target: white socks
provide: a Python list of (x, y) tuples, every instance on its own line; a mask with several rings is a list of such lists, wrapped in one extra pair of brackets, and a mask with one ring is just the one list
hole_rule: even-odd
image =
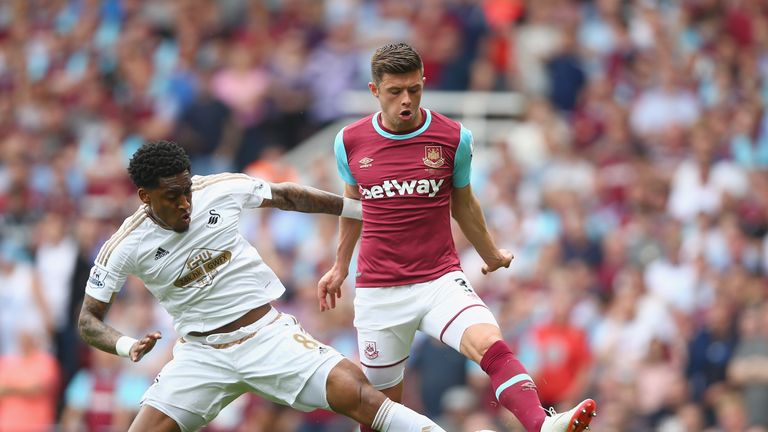
[(441, 428), (428, 418), (402, 405), (386, 399), (379, 409), (373, 421), (372, 428), (381, 432), (446, 432)]

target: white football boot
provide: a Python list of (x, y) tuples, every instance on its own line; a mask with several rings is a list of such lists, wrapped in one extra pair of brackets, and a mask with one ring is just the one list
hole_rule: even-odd
[(596, 411), (597, 407), (595, 402), (591, 399), (586, 399), (569, 411), (562, 413), (556, 413), (553, 408), (550, 408), (549, 415), (545, 420), (541, 428), (541, 432), (582, 432), (590, 430), (589, 424), (596, 415)]

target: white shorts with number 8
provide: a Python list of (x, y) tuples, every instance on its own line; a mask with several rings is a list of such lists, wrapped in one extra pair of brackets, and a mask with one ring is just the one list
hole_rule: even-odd
[(173, 359), (163, 368), (155, 382), (146, 392), (142, 402), (150, 405), (170, 416), (181, 426), (183, 432), (197, 430), (209, 422), (231, 401), (246, 392), (252, 392), (266, 399), (304, 411), (310, 411), (317, 408), (329, 409), (326, 397), (326, 383), (329, 372), (344, 358), (336, 350), (315, 340), (299, 324), (293, 316), (279, 313), (274, 309), (255, 323), (234, 332), (216, 336), (215, 344), (223, 344), (241, 339), (244, 335), (256, 332), (254, 336), (242, 342), (223, 349), (213, 348), (210, 335), (206, 344), (205, 338), (186, 338), (177, 342), (173, 352)]

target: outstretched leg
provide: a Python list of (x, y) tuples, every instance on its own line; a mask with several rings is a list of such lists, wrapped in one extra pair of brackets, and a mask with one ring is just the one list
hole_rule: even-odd
[(535, 384), (523, 365), (512, 352), (508, 345), (502, 340), (499, 328), (491, 324), (478, 324), (468, 327), (461, 339), (461, 353), (480, 365), (483, 370), (489, 375), (494, 392), (499, 403), (513, 413), (523, 425), (528, 432), (539, 432), (546, 417), (546, 412), (541, 404)]
[(524, 367), (504, 341), (497, 322), (488, 308), (476, 294), (462, 273), (457, 272), (448, 274), (435, 283), (435, 289), (440, 289), (440, 300), (423, 318), (419, 328), (427, 334), (450, 346), (478, 364), (489, 375), (495, 395), (500, 404), (513, 413), (528, 432), (579, 432), (586, 429), (596, 408), (594, 402), (579, 404), (578, 417), (570, 411), (568, 416), (558, 416), (562, 421), (553, 422), (541, 404), (536, 386)]
[(589, 429), (589, 425), (596, 412), (596, 403), (589, 398), (566, 413), (548, 416), (541, 404), (535, 384), (524, 367), (512, 352), (508, 345), (502, 340), (499, 328), (491, 324), (476, 324), (467, 328), (462, 336), (460, 348), (464, 355), (480, 364), (481, 368), (489, 375), (494, 392), (499, 403), (512, 412), (529, 432), (580, 432)]
[(179, 425), (170, 417), (164, 413), (153, 407), (145, 404), (140, 409), (136, 417), (132, 423), (128, 432), (181, 432)]
[(326, 382), (327, 399), (328, 403), (333, 410), (375, 430), (381, 432), (441, 432), (445, 431), (426, 417), (413, 411), (406, 407), (387, 398), (384, 394), (373, 387), (359, 368), (346, 359), (337, 364), (331, 371)]

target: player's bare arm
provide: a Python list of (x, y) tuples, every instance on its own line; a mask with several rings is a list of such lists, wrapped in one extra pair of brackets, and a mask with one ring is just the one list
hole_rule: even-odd
[(270, 207), (277, 208), (282, 210), (295, 211), (307, 213), (322, 213), (336, 215), (342, 215), (342, 211), (344, 206), (344, 200), (341, 196), (314, 188), (289, 182), (281, 183), (270, 183), (272, 198), (264, 200), (261, 207)]
[(100, 350), (114, 354), (117, 354), (115, 348), (116, 342), (122, 335), (113, 328), (105, 324), (104, 320), (111, 304), (99, 301), (86, 294), (81, 310), (78, 322), (78, 326), (81, 337), (88, 344)]
[[(362, 228), (362, 220), (342, 219), (340, 223), (339, 243), (337, 249), (336, 264), (341, 267), (347, 270), (349, 266), (355, 246), (360, 236)], [(344, 197), (360, 201), (361, 197), (360, 192), (357, 186), (345, 184)]]
[[(318, 299), (321, 311), (332, 309), (336, 307), (336, 299), (342, 297), (342, 291), (341, 287), (348, 274), (349, 267), (355, 246), (360, 236), (362, 229), (362, 221), (348, 218), (341, 218), (339, 224), (339, 239), (335, 264), (318, 282)], [(361, 198), (359, 190), (356, 186), (345, 184), (344, 197), (357, 200)]]
[(451, 200), (451, 210), (452, 216), (458, 223), (463, 233), (474, 247), (485, 263), (482, 270), (484, 274), (510, 265), (513, 256), (509, 251), (497, 248), (488, 230), (482, 209), (476, 197), (468, 184), (466, 187), (453, 189)]
[[(123, 335), (115, 329), (103, 322), (112, 302), (106, 303), (98, 300), (88, 295), (85, 295), (78, 322), (78, 326), (81, 337), (88, 344), (100, 350), (117, 355), (116, 346), (118, 341)], [(129, 357), (135, 362), (139, 361), (145, 354), (152, 350), (156, 342), (161, 336), (159, 332), (156, 332), (146, 335), (131, 346)]]

